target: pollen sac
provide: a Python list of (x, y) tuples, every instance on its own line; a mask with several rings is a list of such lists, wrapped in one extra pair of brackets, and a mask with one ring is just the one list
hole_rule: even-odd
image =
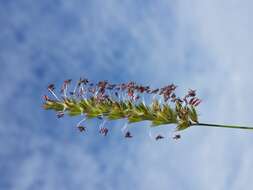
[(52, 91), (55, 89), (55, 85), (54, 84), (50, 84), (49, 86), (48, 84), (48, 90), (52, 90)]
[(58, 113), (57, 111), (57, 118), (62, 118), (64, 116), (64, 112), (63, 111), (59, 111)]
[(188, 95), (186, 96), (195, 97), (196, 95), (196, 90), (189, 89), (191, 90), (188, 91)]
[(101, 134), (104, 136), (107, 136), (108, 130), (109, 132), (108, 128), (104, 127), (100, 129), (99, 132)]
[(133, 137), (129, 131), (127, 131), (125, 135), (125, 138), (132, 138)]
[(86, 131), (86, 127), (82, 126), (78, 126), (79, 131), (81, 132), (85, 132)]
[(173, 139), (176, 140), (180, 139), (181, 137), (182, 136), (178, 134), (174, 136)]
[(155, 140), (159, 140), (165, 138), (161, 135), (157, 135), (155, 139)]

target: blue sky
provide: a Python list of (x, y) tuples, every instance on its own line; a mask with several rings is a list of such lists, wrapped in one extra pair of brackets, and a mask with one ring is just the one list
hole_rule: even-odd
[[(140, 83), (159, 87), (173, 82), (179, 86), (178, 93), (183, 93), (190, 88), (196, 89), (203, 102), (199, 108), (200, 120), (204, 122), (228, 123), (252, 125), (252, 93), (253, 28), (251, 23), (253, 2), (249, 0), (204, 0), (180, 1), (166, 0), (155, 1), (147, 0), (130, 0), (126, 1), (106, 0), (74, 0), (70, 1), (56, 0), (35, 1), (31, 0), (0, 0), (0, 22), (1, 26), (0, 39), (0, 83), (1, 87), (0, 106), (0, 189), (21, 190), (45, 189), (49, 190), (60, 189), (107, 189), (143, 189), (147, 190), (158, 189), (162, 190), (169, 189), (179, 190), (186, 189), (203, 190), (236, 189), (250, 189), (253, 185), (251, 178), (253, 133), (239, 130), (200, 128), (192, 128), (182, 133), (182, 140), (175, 142), (170, 138), (157, 142), (151, 140), (148, 136), (148, 121), (130, 127), (136, 137), (129, 141), (123, 138), (120, 129), (124, 124), (121, 120), (107, 125), (111, 132), (107, 138), (99, 136), (96, 129), (98, 121), (88, 121), (89, 134), (81, 135), (74, 127), (80, 118), (65, 118), (58, 120), (52, 112), (47, 112), (41, 109), (42, 95), (46, 93), (46, 88), (49, 83), (54, 83), (59, 86), (63, 80), (70, 78), (77, 80), (81, 75), (96, 81), (106, 79), (116, 83), (134, 80)], [(162, 133), (170, 137), (173, 129), (169, 127), (154, 129), (154, 133)]]

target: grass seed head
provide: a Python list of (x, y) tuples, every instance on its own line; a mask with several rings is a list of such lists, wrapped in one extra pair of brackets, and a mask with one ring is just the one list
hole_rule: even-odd
[[(52, 97), (45, 94), (43, 108), (48, 110), (52, 110), (56, 111), (58, 119), (67, 114), (71, 116), (84, 115), (85, 119), (92, 119), (92, 118), (112, 120), (125, 119), (130, 123), (145, 121), (151, 121), (153, 127), (169, 124), (174, 124), (177, 126), (176, 130), (183, 130), (198, 122), (198, 116), (196, 108), (200, 103), (202, 101), (196, 97), (196, 90), (189, 90), (187, 94), (181, 98), (176, 95), (175, 91), (177, 86), (173, 84), (170, 84), (160, 88), (152, 88), (149, 86), (140, 85), (132, 81), (126, 83), (116, 84), (112, 84), (104, 80), (97, 83), (91, 83), (87, 78), (80, 78), (73, 90), (68, 93), (67, 92), (70, 88), (71, 79), (65, 80), (61, 89), (64, 95), (61, 99), (53, 92), (55, 88), (54, 84), (49, 84), (48, 89)], [(109, 130), (103, 126), (99, 131), (102, 135), (106, 136)], [(149, 96), (153, 96), (152, 101), (146, 103), (142, 100)], [(134, 136), (128, 131), (125, 134), (125, 138), (131, 138)], [(79, 131), (83, 132), (87, 129), (82, 126), (78, 126)], [(157, 135), (156, 140), (164, 138), (162, 135)]]

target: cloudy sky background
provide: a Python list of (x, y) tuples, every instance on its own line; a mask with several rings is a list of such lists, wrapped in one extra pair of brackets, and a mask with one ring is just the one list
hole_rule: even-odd
[(182, 94), (190, 88), (196, 89), (203, 102), (199, 108), (200, 118), (202, 122), (228, 123), (248, 125), (253, 124), (252, 110), (253, 104), (252, 99), (253, 91), (252, 84), (253, 36), (252, 13), (253, 1), (247, 0), (161, 0), (157, 1), (147, 0), (128, 0), (124, 1), (110, 0), (75, 0), (71, 1), (57, 0), (36, 1), (32, 0), (1, 0), (0, 5), (0, 84), (1, 88), (0, 105), (0, 189), (21, 190), (45, 189), (49, 190), (62, 189), (118, 189), (122, 190), (131, 189), (159, 190), (172, 189), (176, 190), (189, 189), (199, 190), (206, 189), (211, 190), (228, 189), (232, 190), (249, 189), (253, 186), (252, 176), (253, 158), (253, 133), (248, 131), (199, 127), (190, 129), (182, 133), (182, 139), (176, 142), (171, 139), (173, 129), (168, 127), (153, 130), (154, 134), (162, 132), (167, 136), (166, 140), (155, 142), (148, 137), (148, 121), (130, 127), (135, 137), (129, 141), (123, 138), (120, 129), (124, 124), (121, 120), (107, 125), (111, 132), (107, 138), (100, 137), (95, 127), (100, 123), (90, 120), (86, 125), (90, 126), (88, 135), (79, 134), (74, 127), (80, 118), (64, 118), (58, 121), (52, 112), (47, 112), (41, 109), (41, 96), (46, 93), (46, 86), (51, 82), (59, 86), (64, 79), (71, 78), (77, 80), (81, 75), (96, 81), (106, 79), (116, 83), (131, 80), (153, 86), (162, 86), (173, 82), (179, 86), (178, 93)]

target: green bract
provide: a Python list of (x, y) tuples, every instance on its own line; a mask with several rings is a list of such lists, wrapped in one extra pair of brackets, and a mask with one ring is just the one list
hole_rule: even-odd
[(129, 100), (125, 101), (117, 101), (109, 99), (102, 100), (98, 100), (94, 98), (86, 99), (77, 101), (76, 99), (66, 98), (61, 101), (51, 100), (47, 100), (44, 104), (44, 108), (48, 110), (61, 111), (66, 113), (71, 116), (84, 115), (89, 119), (102, 117), (108, 120), (127, 119), (129, 123), (141, 122), (147, 120), (152, 122), (152, 127), (169, 124), (177, 124), (177, 130), (182, 130), (187, 128), (194, 124), (198, 124), (198, 118), (195, 106), (187, 105), (183, 106), (182, 103), (176, 101), (176, 106), (172, 107), (172, 106), (166, 103), (161, 104), (156, 100), (153, 101), (151, 105), (147, 105), (143, 102), (135, 103)]

